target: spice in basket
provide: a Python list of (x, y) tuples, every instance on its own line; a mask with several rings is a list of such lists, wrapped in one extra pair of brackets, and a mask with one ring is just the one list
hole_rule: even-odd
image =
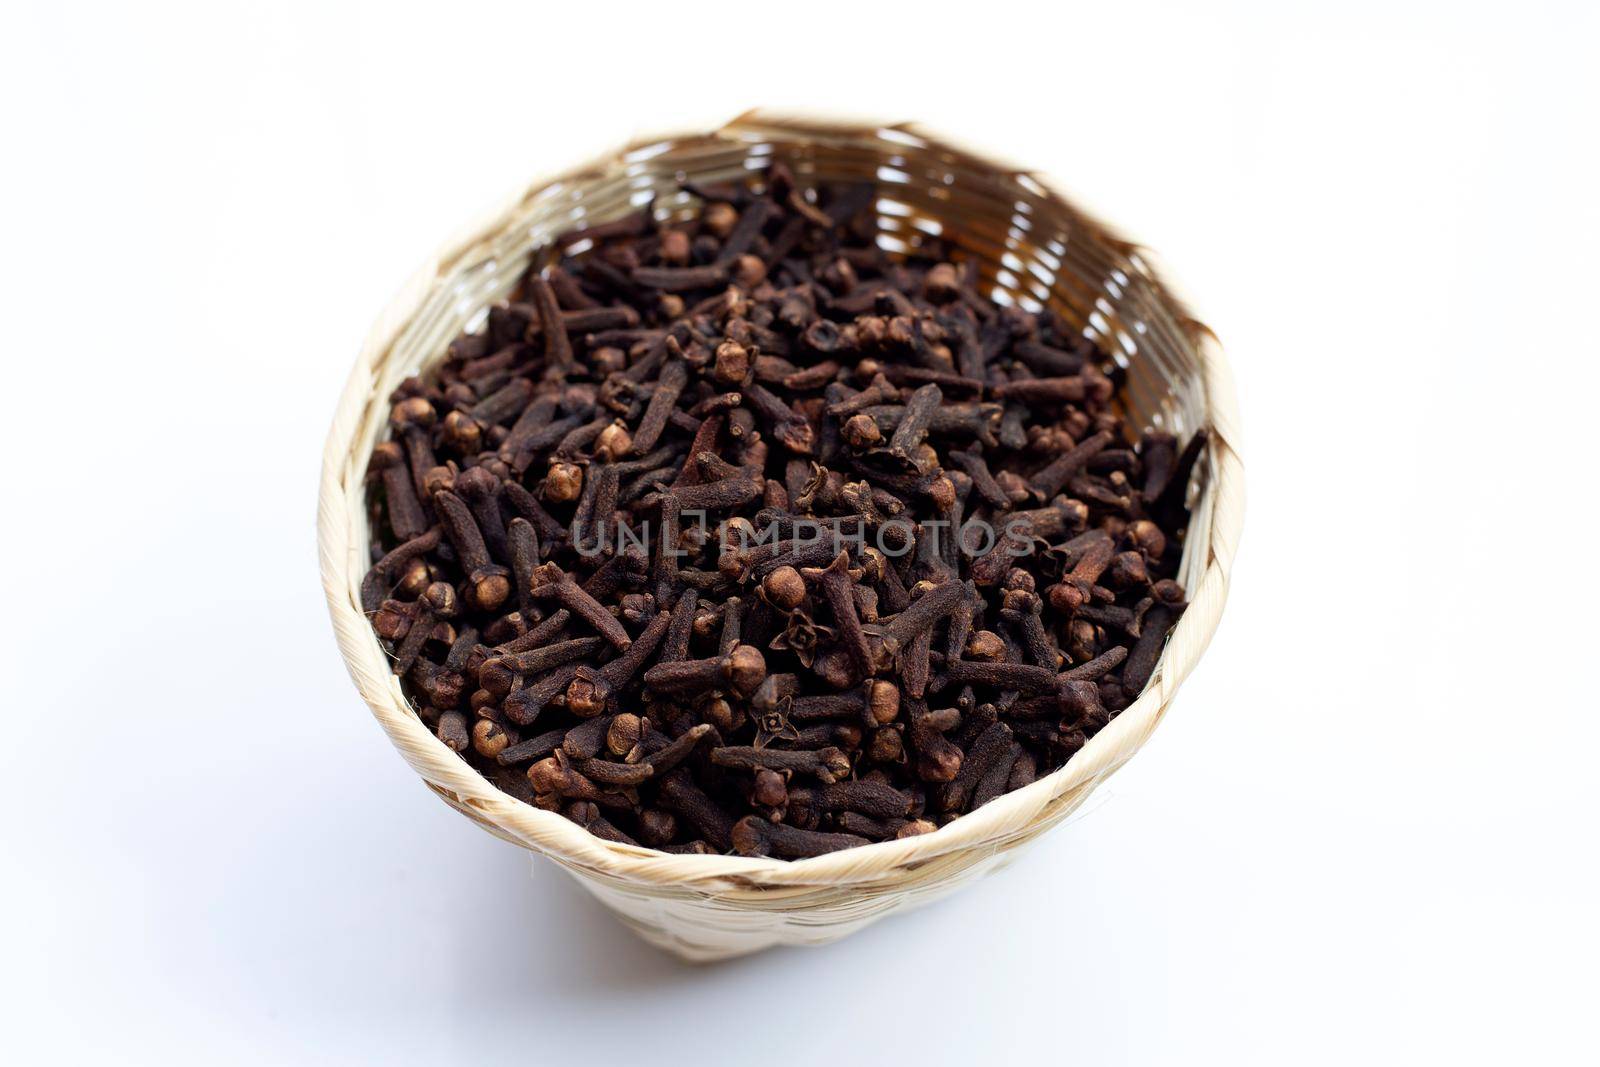
[(437, 374), (406, 380), (392, 397), (391, 438), (375, 447), (370, 466), (374, 562), (361, 598), (419, 714), (443, 742), (509, 794), (564, 815), (601, 838), (676, 852), (802, 857), (927, 832), (1059, 767), (1143, 691), (1186, 598), (1177, 581), (1189, 483), (1206, 435), (1133, 434), (1116, 409), (1120, 368), (1056, 314), (1000, 305), (984, 294), (956, 242), (930, 237), (897, 256), (875, 243), (872, 187), (840, 184), (807, 191), (781, 165), (743, 184), (685, 187), (698, 213), (661, 219), (650, 209), (562, 237), (558, 262), (530, 273), (478, 331), (456, 338)]

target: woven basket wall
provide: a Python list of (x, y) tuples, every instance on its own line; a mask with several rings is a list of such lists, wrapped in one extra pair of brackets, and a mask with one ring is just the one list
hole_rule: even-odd
[[(322, 578), (340, 648), (356, 686), (397, 749), (440, 797), (491, 833), (555, 860), (650, 942), (693, 960), (721, 959), (778, 944), (818, 944), (838, 939), (886, 915), (937, 898), (1005, 864), (1015, 850), (1061, 822), (1150, 737), (1218, 624), (1244, 510), (1233, 385), (1220, 348), (1157, 275), (1148, 252), (1117, 237), (1031, 174), (951, 146), (912, 125), (883, 126), (752, 114), (710, 132), (654, 138), (530, 187), (470, 234), (446, 247), (409, 283), (372, 329), (338, 407), (323, 461), (318, 523)], [(1028, 308), (1049, 305), (1089, 332), (1129, 371), (1124, 401), (1132, 422), (1187, 435), (1205, 425), (1212, 439), (1191, 488), (1194, 505), (1180, 576), (1191, 598), (1146, 692), (1059, 770), (930, 834), (793, 862), (756, 858), (671, 855), (597, 839), (557, 814), (534, 808), (497, 790), (438, 740), (413, 713), (360, 606), (358, 587), (370, 561), (364, 490), (367, 457), (386, 428), (388, 395), (401, 379), (441, 360), (448, 342), (506, 295), (531, 261), (547, 262), (553, 237), (567, 230), (624, 214), (657, 197), (658, 212), (686, 210), (680, 177), (715, 183), (764, 166), (774, 157), (786, 161), (799, 179), (864, 179), (877, 183), (880, 242), (894, 250), (941, 231), (978, 260), (986, 290)]]

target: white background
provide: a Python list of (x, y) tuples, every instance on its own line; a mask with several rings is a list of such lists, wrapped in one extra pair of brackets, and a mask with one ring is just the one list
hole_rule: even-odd
[[(1600, 201), (1596, 9), (1583, 3), (1437, 4), (1012, 5), (960, 5), (287, 4), (10, 5), (0, 35), (4, 450), (0, 932), (0, 1056), (14, 1062), (279, 1062), (1042, 1063), (1593, 1062), (1597, 956), (1594, 414)], [(1154, 741), (1109, 785), (1105, 802), (978, 888), (820, 951), (779, 951), (714, 968), (684, 968), (638, 942), (557, 870), (479, 832), (431, 796), (392, 750), (353, 692), (334, 647), (315, 571), (314, 499), (325, 424), (369, 321), (431, 249), (526, 179), (662, 125), (722, 119), (760, 103), (919, 119), (1037, 166), (1165, 255), (1223, 339), (1239, 378), (1251, 503), (1230, 604), (1217, 639)]]

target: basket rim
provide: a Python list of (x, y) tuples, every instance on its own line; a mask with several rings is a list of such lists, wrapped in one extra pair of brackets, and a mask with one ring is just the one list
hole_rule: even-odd
[[(1153, 252), (1092, 215), (1044, 173), (1017, 168), (992, 152), (966, 147), (917, 123), (883, 123), (837, 116), (751, 111), (718, 127), (650, 133), (584, 164), (533, 180), (440, 251), (411, 278), (375, 321), (342, 393), (324, 450), (318, 505), (318, 548), (322, 582), (343, 659), (355, 685), (395, 746), (434, 791), (493, 833), (592, 876), (702, 893), (862, 883), (972, 849), (1003, 850), (1006, 837), (1025, 832), (1083, 797), (1142, 746), (1204, 651), (1220, 620), (1243, 519), (1244, 493), (1236, 398), (1230, 369), (1215, 334), (1188, 310), (1192, 305)], [(909, 136), (1036, 187), (1100, 236), (1138, 254), (1152, 282), (1169, 296), (1197, 353), (1211, 463), (1209, 557), (1193, 582), (1189, 606), (1173, 630), (1146, 691), (1059, 769), (926, 835), (875, 843), (808, 859), (683, 855), (601, 840), (558, 813), (536, 808), (503, 792), (438, 740), (411, 709), (363, 612), (356, 592), (370, 558), (353, 525), (360, 518), (350, 507), (352, 478), (358, 500), (367, 458), (352, 453), (365, 412), (374, 401), (373, 374), (414, 313), (457, 260), (495, 230), (505, 215), (551, 185), (605, 172), (631, 153), (684, 138), (728, 138), (744, 143), (761, 135), (814, 136), (831, 133)]]

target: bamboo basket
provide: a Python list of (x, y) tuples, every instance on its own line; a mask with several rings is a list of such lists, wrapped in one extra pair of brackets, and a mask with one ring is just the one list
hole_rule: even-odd
[[(1149, 738), (1209, 642), (1222, 611), (1244, 509), (1233, 382), (1219, 346), (1158, 273), (1149, 254), (1072, 205), (1037, 175), (951, 145), (916, 127), (752, 113), (714, 130), (650, 138), (555, 177), (536, 181), (471, 232), (444, 248), (410, 281), (373, 327), (340, 400), (323, 459), (318, 521), (321, 574), (339, 646), (357, 688), (398, 750), (435, 793), (490, 833), (556, 861), (645, 939), (688, 960), (709, 962), (783, 944), (817, 945), (837, 940), (883, 917), (934, 900), (1006, 864), (1016, 850), (1063, 821)], [(1133, 422), (1186, 435), (1204, 426), (1212, 435), (1190, 489), (1194, 507), (1179, 574), (1191, 599), (1145, 692), (1058, 770), (932, 833), (792, 862), (763, 858), (675, 855), (599, 840), (558, 814), (534, 808), (496, 789), (434, 736), (411, 709), (360, 606), (359, 584), (370, 562), (364, 484), (368, 455), (386, 428), (387, 396), (402, 378), (436, 363), (455, 334), (482, 321), (487, 305), (506, 296), (530, 262), (550, 262), (552, 239), (564, 231), (632, 212), (655, 197), (658, 213), (687, 209), (679, 178), (716, 183), (774, 160), (786, 160), (799, 180), (866, 179), (877, 183), (880, 242), (892, 250), (945, 230), (978, 262), (985, 289), (1025, 307), (1051, 306), (1090, 333), (1128, 370), (1123, 402)]]

